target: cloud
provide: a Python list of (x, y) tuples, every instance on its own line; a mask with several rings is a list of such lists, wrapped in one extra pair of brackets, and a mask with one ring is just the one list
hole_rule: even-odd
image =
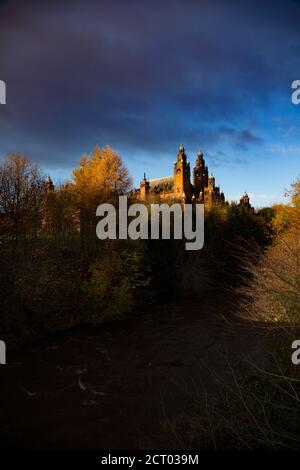
[(263, 142), (263, 139), (254, 134), (254, 132), (249, 129), (245, 129), (239, 130), (235, 128), (227, 126), (223, 126), (218, 129), (219, 138), (220, 136), (222, 140), (228, 141), (234, 146), (238, 148), (243, 150), (247, 150), (250, 145), (261, 143)]
[(273, 143), (268, 146), (269, 151), (277, 155), (280, 155), (284, 157), (300, 157), (300, 144), (291, 144)]
[(251, 144), (256, 143), (261, 143), (262, 141), (262, 139), (256, 135), (251, 131), (248, 129), (246, 129), (240, 132), (239, 137), (243, 142)]
[(251, 146), (260, 144), (263, 140), (254, 128), (246, 126), (251, 116), (254, 120), (259, 109), (267, 110), (276, 93), (280, 96), (285, 93), (286, 81), (300, 67), (300, 42), (298, 30), (300, 18), (300, 8), (292, 1), (262, 3), (257, 1), (242, 6), (237, 1), (219, 2), (143, 1), (67, 1), (34, 1), (9, 0), (0, 4), (1, 78), (7, 82), (7, 110), (0, 109), (1, 153), (13, 150), (25, 151), (48, 165), (70, 166), (81, 152), (88, 151), (97, 143), (101, 145), (109, 144), (130, 154), (147, 150), (149, 156), (154, 159), (159, 155), (173, 153), (179, 142), (185, 142), (194, 152), (200, 145), (215, 155), (225, 146), (229, 158), (236, 162), (244, 160), (240, 153), (248, 151)]
[(249, 197), (253, 199), (260, 200), (274, 200), (282, 198), (282, 195), (274, 194), (265, 194), (253, 193), (249, 193)]

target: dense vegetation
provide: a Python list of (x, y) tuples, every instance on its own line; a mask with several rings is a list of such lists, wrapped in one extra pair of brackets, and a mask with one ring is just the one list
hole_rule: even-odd
[(272, 243), (263, 250), (259, 247), (242, 250), (240, 259), (244, 272), (244, 282), (236, 286), (241, 302), (238, 320), (244, 322), (245, 328), (252, 326), (272, 339), (269, 365), (262, 367), (253, 362), (244, 363), (242, 372), (228, 362), (228, 372), (231, 379), (226, 381), (220, 377), (215, 376), (222, 391), (222, 398), (209, 397), (203, 410), (203, 397), (193, 391), (191, 395), (191, 405), (188, 413), (169, 430), (173, 435), (172, 445), (193, 448), (238, 449), (299, 449), (300, 441), (300, 408), (299, 404), (300, 388), (299, 366), (293, 364), (291, 358), (293, 350), (291, 346), (294, 341), (299, 339), (300, 331), (300, 181), (293, 184), (290, 193), (290, 203), (286, 205), (279, 205), (261, 210), (259, 214), (265, 218)]
[(1, 335), (10, 345), (31, 340), (41, 334), (67, 328), (80, 323), (119, 319), (126, 314), (138, 314), (152, 302), (168, 299), (175, 292), (179, 295), (201, 294), (204, 290), (219, 283), (229, 285), (235, 285), (242, 271), (238, 251), (254, 246), (264, 246), (269, 242), (270, 236), (264, 215), (256, 215), (236, 204), (218, 207), (206, 214), (205, 227), (205, 248), (197, 252), (184, 250), (184, 240), (111, 240), (101, 241), (96, 238), (95, 228), (96, 224), (95, 208), (102, 202), (109, 202), (118, 205), (118, 195), (128, 193), (131, 183), (127, 169), (118, 154), (108, 147), (101, 149), (97, 146), (91, 155), (82, 157), (79, 167), (73, 170), (73, 180), (55, 188), (50, 179), (43, 176), (36, 165), (22, 156), (10, 155), (0, 168), (0, 256), (2, 268), (0, 282), (0, 301), (2, 306), (0, 323)]
[[(127, 315), (143, 315), (152, 302), (164, 302), (175, 296), (196, 296), (209, 289), (234, 289), (240, 298), (239, 319), (247, 324), (266, 325), (281, 341), (270, 368), (262, 370), (249, 363), (242, 374), (231, 368), (232, 383), (221, 383), (223, 393), (221, 402), (215, 397), (207, 401), (205, 416), (197, 394), (191, 396), (189, 413), (177, 422), (168, 433), (168, 445), (178, 447), (178, 436), (182, 447), (247, 448), (285, 448), (298, 447), (300, 440), (299, 424), (300, 416), (299, 398), (300, 382), (297, 369), (291, 363), (290, 345), (300, 334), (300, 181), (293, 184), (290, 193), (290, 203), (262, 209), (256, 212), (235, 203), (215, 207), (205, 214), (205, 245), (201, 251), (185, 251), (185, 240), (98, 240), (96, 236), (96, 207), (104, 201), (118, 206), (118, 195), (130, 194), (131, 181), (126, 167), (117, 153), (108, 147), (101, 149), (97, 146), (90, 156), (84, 156), (73, 173), (72, 181), (54, 187), (50, 178), (44, 178), (36, 164), (19, 155), (10, 155), (0, 167), (0, 259), (2, 267), (0, 277), (0, 300), (1, 306), (0, 329), (1, 337), (11, 347), (28, 342), (42, 335), (86, 323), (98, 323), (117, 320)], [(172, 432), (176, 433), (176, 443), (172, 441)]]

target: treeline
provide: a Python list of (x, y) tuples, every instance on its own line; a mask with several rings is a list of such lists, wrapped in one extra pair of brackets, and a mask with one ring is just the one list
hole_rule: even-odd
[(83, 156), (78, 167), (73, 172), (71, 181), (55, 187), (50, 178), (44, 176), (36, 165), (24, 157), (17, 155), (10, 155), (0, 167), (0, 259), (2, 267), (0, 278), (0, 301), (2, 305), (0, 323), (1, 337), (11, 344), (15, 342), (25, 342), (41, 334), (66, 328), (85, 322), (99, 322), (120, 318), (126, 314), (141, 314), (153, 302), (164, 301), (175, 295), (199, 295), (205, 290), (224, 285), (235, 285), (243, 272), (242, 251), (266, 246), (271, 238), (270, 224), (267, 220), (268, 214), (256, 214), (237, 204), (216, 207), (205, 215), (205, 245), (203, 251), (185, 252), (185, 240), (109, 240), (101, 241), (96, 238), (96, 207), (103, 202), (110, 202), (117, 206), (119, 195), (130, 193), (131, 180), (127, 169), (120, 156), (109, 147), (103, 148), (96, 147), (92, 154)]
[(67, 239), (79, 234), (84, 239), (95, 219), (95, 208), (102, 202), (114, 202), (118, 196), (129, 190), (131, 183), (127, 169), (119, 155), (109, 147), (102, 149), (96, 147), (91, 156), (82, 156), (79, 167), (73, 170), (72, 180), (55, 188), (50, 177), (46, 178), (41, 172), (37, 165), (21, 155), (10, 155), (0, 167), (0, 233), (1, 237), (17, 240), (45, 236), (53, 237), (57, 239)]

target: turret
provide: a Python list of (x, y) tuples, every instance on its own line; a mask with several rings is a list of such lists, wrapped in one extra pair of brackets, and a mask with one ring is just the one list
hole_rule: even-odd
[(55, 188), (52, 180), (50, 176), (48, 176), (47, 180), (45, 182), (45, 189), (47, 193), (49, 192), (53, 192)]
[(180, 199), (184, 196), (186, 200), (190, 200), (191, 196), (190, 173), (190, 165), (187, 161), (187, 158), (183, 144), (181, 144), (178, 151), (177, 160), (174, 165), (174, 185), (175, 197)]
[(195, 192), (197, 196), (199, 195), (202, 190), (202, 192), (204, 191), (205, 183), (205, 161), (203, 157), (203, 154), (200, 150), (197, 155), (196, 164), (193, 170), (193, 183)]
[(208, 186), (212, 189), (214, 190), (215, 188), (215, 178), (212, 173), (211, 175), (208, 179)]
[(244, 195), (241, 197), (240, 201), (240, 205), (246, 207), (251, 208), (250, 199), (246, 191), (245, 191)]
[(148, 180), (146, 179), (146, 175), (144, 172), (144, 177), (143, 179), (140, 183), (140, 198), (141, 200), (145, 200), (149, 192), (150, 185)]

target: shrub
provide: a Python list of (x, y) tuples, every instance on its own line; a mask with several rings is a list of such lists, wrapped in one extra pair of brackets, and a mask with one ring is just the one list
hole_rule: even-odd
[(4, 268), (0, 277), (0, 300), (2, 307), (0, 317), (0, 329), (1, 337), (5, 339), (9, 345), (20, 342), (24, 343), (29, 341), (43, 333), (56, 331), (71, 327), (83, 321), (82, 302), (80, 295), (80, 287), (84, 269), (82, 258), (78, 256), (77, 245), (67, 247), (58, 247), (51, 243), (36, 240), (22, 245), (18, 251), (14, 250), (11, 242), (2, 243), (0, 251), (0, 258)]
[(85, 282), (82, 289), (88, 299), (89, 317), (93, 322), (98, 323), (108, 319), (110, 320), (117, 319), (134, 309), (138, 302), (140, 290), (148, 286), (150, 282), (150, 275), (149, 270), (145, 261), (145, 255), (143, 250), (133, 249), (124, 249), (120, 251), (113, 249), (105, 253), (103, 257), (99, 258), (91, 265), (90, 272), (90, 279)]
[(256, 266), (251, 262), (246, 263), (246, 268), (252, 277), (252, 282), (241, 290), (241, 294), (245, 296), (245, 300), (244, 305), (247, 316), (259, 321), (266, 321), (286, 326), (293, 327), (300, 324), (300, 205), (297, 196), (299, 192), (299, 185), (293, 185), (292, 200), (293, 204), (285, 207), (276, 208), (276, 213), (274, 221), (277, 232), (277, 236), (272, 245), (267, 250)]
[(277, 356), (271, 369), (263, 370), (251, 364), (243, 371), (243, 375), (239, 374), (228, 364), (229, 377), (225, 379), (212, 372), (214, 378), (222, 390), (222, 395), (211, 395), (194, 388), (185, 389), (188, 395), (189, 409), (174, 421), (167, 420), (163, 427), (168, 436), (163, 436), (167, 441), (163, 446), (171, 448), (190, 449), (259, 450), (299, 449), (300, 443), (299, 421), (300, 417), (300, 404), (299, 400), (300, 382), (296, 369), (281, 356)]

